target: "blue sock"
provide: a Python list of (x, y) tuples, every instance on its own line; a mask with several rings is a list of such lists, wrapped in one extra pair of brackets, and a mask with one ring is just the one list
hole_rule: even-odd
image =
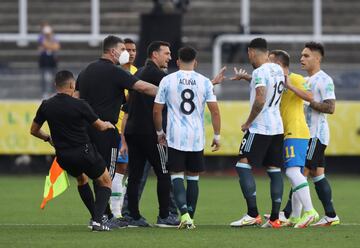
[(326, 216), (333, 218), (337, 215), (333, 206), (332, 197), (332, 191), (329, 183), (327, 179), (324, 174), (313, 178), (314, 183), (317, 194), (324, 208)]
[(268, 169), (267, 172), (269, 176), (271, 181), (270, 183), (270, 187), (272, 203), (272, 208), (271, 213), (270, 220), (273, 221), (279, 218), (279, 213), (281, 205), (282, 198), (283, 192), (283, 179), (281, 173), (281, 169), (279, 168), (275, 168), (277, 169)]
[(248, 210), (247, 214), (253, 218), (257, 217), (259, 213), (258, 212), (256, 200), (256, 186), (254, 178), (251, 170), (251, 166), (247, 164), (237, 162), (236, 166), (236, 170), (239, 176), (239, 180), (242, 192), (247, 203)]
[(181, 214), (182, 215), (188, 213), (187, 203), (185, 186), (184, 185), (184, 177), (182, 174), (181, 176), (177, 175), (172, 175), (171, 178), (173, 184), (174, 196), (176, 203)]
[(199, 193), (199, 189), (198, 184), (199, 176), (187, 176), (187, 190), (186, 194), (187, 200), (188, 212), (191, 218), (193, 219), (195, 213), (198, 197)]

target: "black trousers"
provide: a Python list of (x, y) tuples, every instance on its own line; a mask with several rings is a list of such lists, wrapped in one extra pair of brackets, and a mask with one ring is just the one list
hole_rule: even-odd
[(96, 146), (97, 150), (101, 155), (105, 161), (111, 178), (113, 178), (115, 174), (115, 166), (117, 158), (118, 152), (118, 148), (120, 140), (120, 135), (117, 129), (109, 129), (105, 131), (100, 131), (92, 127), (88, 127), (88, 133), (92, 143)]
[(163, 146), (159, 145), (157, 142), (157, 137), (155, 135), (145, 135), (125, 134), (126, 139), (129, 151), (129, 165), (128, 170), (129, 170), (127, 191), (128, 197), (128, 205), (130, 216), (136, 219), (140, 218), (139, 203), (138, 195), (140, 182), (143, 175), (145, 163), (149, 161), (152, 166), (157, 177), (157, 192), (159, 207), (159, 216), (163, 218), (167, 217), (169, 213), (169, 205), (171, 185), (170, 175), (166, 168), (166, 151)]

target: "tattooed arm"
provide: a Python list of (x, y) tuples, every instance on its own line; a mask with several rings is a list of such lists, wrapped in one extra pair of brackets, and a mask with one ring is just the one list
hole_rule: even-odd
[(262, 110), (264, 106), (266, 98), (266, 88), (262, 86), (257, 88), (256, 89), (256, 95), (254, 103), (253, 103), (251, 111), (249, 116), (245, 124), (242, 125), (242, 131), (244, 131), (248, 130), (251, 124)]
[(333, 114), (335, 110), (335, 99), (327, 99), (322, 102), (322, 103), (314, 101), (311, 101), (310, 103), (310, 107), (320, 112), (329, 114)]

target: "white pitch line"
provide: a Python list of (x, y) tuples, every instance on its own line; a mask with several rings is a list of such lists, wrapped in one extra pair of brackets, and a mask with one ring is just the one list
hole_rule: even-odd
[[(52, 224), (34, 223), (0, 223), (0, 226), (88, 226), (85, 224)], [(199, 224), (196, 226), (204, 226), (202, 227), (209, 226), (231, 226), (224, 224), (225, 225), (219, 224)], [(360, 226), (360, 223), (341, 223), (340, 226)]]

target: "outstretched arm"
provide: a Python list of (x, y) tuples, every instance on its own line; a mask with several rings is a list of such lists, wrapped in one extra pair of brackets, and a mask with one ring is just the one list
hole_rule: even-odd
[(231, 78), (229, 79), (234, 80), (239, 80), (243, 79), (249, 82), (250, 83), (252, 79), (252, 76), (245, 71), (247, 70), (240, 68), (239, 70), (235, 67), (234, 66), (234, 71), (235, 75)]
[(313, 94), (309, 91), (305, 91), (296, 87), (293, 85), (292, 85), (290, 80), (288, 76), (285, 76), (285, 87), (295, 93), (297, 96), (306, 101), (309, 102), (313, 101)]
[(310, 102), (310, 107), (320, 112), (329, 114), (333, 114), (335, 110), (335, 99), (327, 99), (320, 103), (315, 101), (314, 100)]
[(139, 80), (133, 85), (133, 89), (141, 93), (155, 97), (157, 93), (158, 89), (158, 87), (150, 83), (140, 80)]

